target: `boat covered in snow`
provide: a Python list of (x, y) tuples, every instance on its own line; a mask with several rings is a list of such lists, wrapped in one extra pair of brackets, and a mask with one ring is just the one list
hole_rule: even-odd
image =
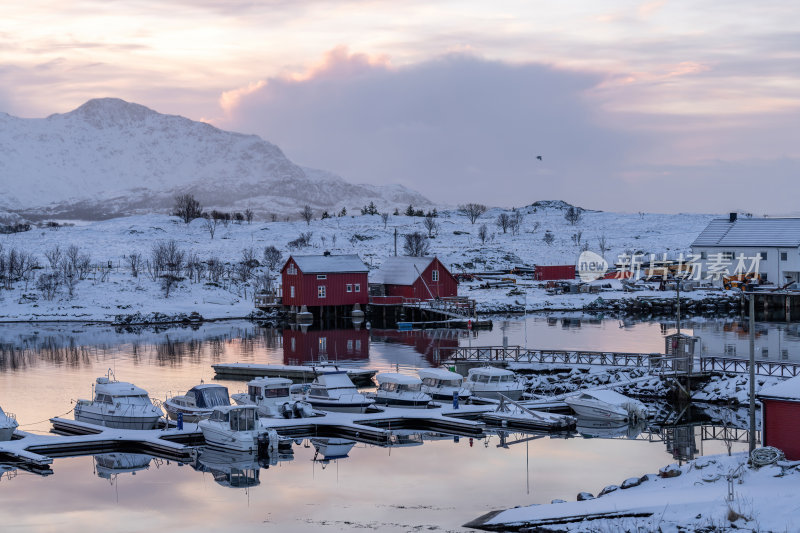
[(502, 396), (514, 400), (519, 400), (526, 387), (525, 381), (517, 377), (512, 371), (490, 366), (483, 366), (470, 369), (465, 383), (465, 387), (470, 390), (473, 396), (498, 399)]
[(430, 395), (433, 400), (442, 401), (453, 401), (454, 394), (458, 394), (459, 401), (463, 402), (469, 399), (472, 395), (470, 391), (463, 386), (464, 377), (458, 373), (452, 372), (444, 368), (427, 368), (418, 370), (418, 374), (422, 381), (422, 391)]
[(312, 383), (304, 399), (315, 408), (328, 411), (363, 413), (376, 402), (360, 393), (345, 371), (333, 371), (319, 374)]
[(249, 452), (258, 450), (258, 438), (260, 431), (259, 418), (256, 406), (252, 405), (243, 406), (233, 405), (215, 407), (210, 417), (200, 421), (198, 425), (208, 445), (238, 451)]
[(632, 420), (640, 420), (647, 417), (647, 409), (643, 403), (611, 390), (605, 389), (583, 391), (566, 397), (563, 401), (581, 417), (589, 419), (627, 421)]
[(230, 399), (227, 387), (216, 384), (201, 384), (195, 386), (183, 395), (175, 396), (167, 399), (164, 403), (164, 407), (170, 419), (177, 420), (180, 412), (184, 422), (197, 422), (202, 419), (208, 418), (212, 413), (214, 407), (230, 405)]
[(237, 405), (253, 405), (257, 406), (260, 417), (269, 418), (298, 418), (314, 416), (312, 405), (303, 401), (297, 401), (292, 395), (292, 382), (289, 378), (271, 377), (261, 377), (248, 381), (248, 392), (235, 394), (231, 397)]
[(380, 373), (375, 377), (379, 385), (375, 394), (375, 402), (390, 407), (421, 408), (426, 408), (430, 404), (432, 399), (430, 395), (422, 392), (422, 382), (418, 377), (395, 373)]
[(154, 406), (145, 390), (130, 383), (118, 381), (110, 377), (114, 375), (109, 372), (108, 376), (98, 377), (94, 386), (94, 400), (78, 400), (74, 408), (74, 418), (78, 421), (118, 429), (125, 429), (146, 430), (153, 429), (163, 415), (161, 408)]

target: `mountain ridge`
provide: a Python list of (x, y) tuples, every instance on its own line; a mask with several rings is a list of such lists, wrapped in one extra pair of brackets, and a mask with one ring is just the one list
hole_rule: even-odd
[(96, 98), (71, 111), (53, 114), (45, 118), (23, 119), (0, 112), (0, 209), (32, 218), (65, 218), (98, 219), (147, 212), (162, 212), (171, 208), (175, 195), (193, 193), (205, 207), (220, 209), (252, 209), (258, 214), (274, 213), (280, 215), (294, 214), (306, 203), (316, 211), (355, 207), (373, 201), (383, 210), (410, 204), (430, 206), (430, 201), (419, 193), (401, 186), (354, 185), (330, 172), (300, 167), (288, 159), (278, 146), (257, 136), (227, 131), (177, 115), (165, 115), (142, 105), (115, 98)]

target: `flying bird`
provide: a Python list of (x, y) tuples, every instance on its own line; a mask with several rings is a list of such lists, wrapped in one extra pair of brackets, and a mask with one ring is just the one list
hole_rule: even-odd
[(535, 157), (537, 158), (536, 159), (540, 161), (542, 161), (542, 157), (543, 156), (539, 155)]

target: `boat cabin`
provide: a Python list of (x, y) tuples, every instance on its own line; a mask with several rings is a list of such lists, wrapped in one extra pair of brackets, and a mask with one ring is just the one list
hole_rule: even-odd
[(457, 373), (444, 369), (437, 368), (435, 369), (422, 369), (418, 371), (420, 377), (424, 385), (434, 388), (449, 387), (453, 387), (457, 388), (462, 386), (463, 380), (463, 376)]
[(215, 408), (208, 421), (228, 423), (231, 431), (254, 431), (257, 427), (258, 415), (256, 406), (223, 406)]
[(250, 400), (256, 403), (264, 399), (268, 399), (286, 398), (290, 396), (290, 388), (292, 384), (291, 380), (287, 378), (258, 378), (248, 382), (248, 393)]
[[(230, 405), (230, 399), (227, 387), (215, 384), (202, 384), (194, 387), (187, 392), (184, 399), (177, 397), (172, 400), (177, 404), (187, 407), (195, 407), (203, 409), (210, 409), (219, 406), (223, 406)], [(194, 405), (189, 404), (193, 398)]]
[(422, 386), (422, 381), (417, 377), (396, 373), (380, 373), (375, 377), (379, 384), (378, 391), (402, 393), (400, 392), (421, 392)]
[(130, 383), (117, 381), (112, 381), (107, 377), (98, 377), (96, 380), (94, 402), (99, 403), (126, 405), (151, 405), (147, 391)]
[(516, 381), (516, 376), (512, 371), (501, 369), (494, 367), (481, 367), (468, 370), (468, 381), (472, 383), (504, 383)]

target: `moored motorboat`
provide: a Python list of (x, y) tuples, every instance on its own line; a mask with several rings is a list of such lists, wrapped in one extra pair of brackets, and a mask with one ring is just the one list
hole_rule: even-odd
[(94, 388), (93, 400), (77, 400), (74, 410), (74, 418), (78, 421), (118, 429), (125, 429), (148, 430), (154, 428), (163, 414), (161, 409), (153, 405), (146, 391), (130, 383), (118, 381), (110, 377), (114, 375), (110, 371), (108, 376), (97, 378)]
[(326, 463), (332, 460), (347, 458), (350, 451), (355, 445), (356, 441), (338, 438), (311, 438), (310, 441), (315, 449), (314, 461)]
[(395, 373), (380, 373), (375, 376), (379, 385), (375, 394), (375, 402), (390, 407), (421, 408), (426, 408), (430, 404), (432, 399), (430, 395), (422, 392), (422, 382), (418, 377)]
[(422, 391), (430, 395), (433, 400), (442, 401), (452, 401), (455, 393), (458, 395), (459, 401), (463, 402), (469, 400), (472, 394), (468, 389), (463, 386), (464, 377), (458, 373), (452, 372), (444, 368), (427, 368), (418, 370), (418, 374), (422, 381)]
[(608, 389), (585, 390), (564, 398), (564, 402), (580, 416), (589, 419), (625, 421), (643, 419), (647, 417), (647, 409), (641, 402)]
[(15, 431), (18, 426), (18, 423), (14, 414), (5, 412), (0, 407), (0, 441), (6, 441), (11, 440)]
[(271, 377), (267, 378), (256, 378), (248, 382), (248, 391), (244, 393), (238, 393), (231, 396), (237, 405), (253, 405), (257, 406), (260, 417), (274, 418), (278, 417), (289, 418), (297, 418), (314, 416), (312, 405), (304, 401), (297, 401), (292, 394), (292, 383), (291, 379)]
[(211, 446), (246, 452), (258, 450), (258, 438), (260, 430), (257, 406), (251, 405), (242, 406), (236, 405), (215, 407), (210, 417), (199, 421), (198, 425), (207, 444)]
[(106, 479), (114, 479), (115, 476), (122, 473), (130, 473), (134, 475), (138, 471), (148, 469), (153, 457), (145, 454), (113, 452), (115, 453), (100, 454), (94, 456), (96, 465), (95, 466), (97, 476)]
[(471, 391), (472, 395), (479, 397), (499, 399), (501, 395), (513, 400), (519, 400), (526, 387), (525, 381), (517, 377), (512, 371), (490, 366), (483, 366), (470, 369), (464, 386)]
[(195, 386), (184, 394), (168, 398), (163, 405), (170, 419), (177, 420), (180, 413), (184, 422), (197, 422), (202, 419), (208, 418), (212, 413), (214, 407), (230, 405), (230, 399), (227, 387), (216, 384), (201, 384)]
[(366, 409), (374, 404), (375, 400), (368, 398), (359, 392), (345, 371), (333, 371), (318, 374), (310, 386), (305, 396), (305, 400), (315, 408), (327, 411), (363, 413)]

